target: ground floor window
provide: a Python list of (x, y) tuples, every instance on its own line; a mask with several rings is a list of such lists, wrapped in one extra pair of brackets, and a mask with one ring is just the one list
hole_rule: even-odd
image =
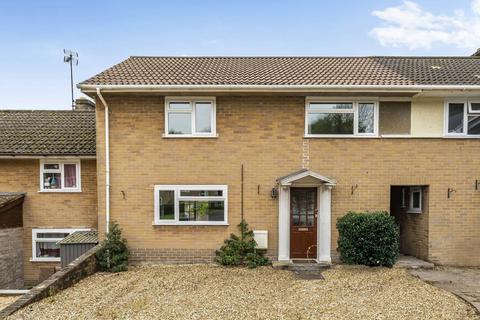
[(60, 247), (57, 243), (72, 233), (76, 231), (87, 231), (90, 229), (32, 229), (32, 261), (60, 261)]
[(161, 224), (196, 225), (210, 225), (227, 224), (227, 191), (228, 187), (225, 185), (156, 185), (154, 189), (154, 224)]

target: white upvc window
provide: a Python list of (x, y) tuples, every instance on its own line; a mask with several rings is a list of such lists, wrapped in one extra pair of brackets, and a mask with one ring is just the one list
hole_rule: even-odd
[(156, 185), (154, 188), (154, 225), (228, 225), (228, 187), (225, 185)]
[(40, 192), (81, 192), (81, 171), (80, 160), (76, 159), (69, 160), (51, 159), (40, 161)]
[(321, 99), (312, 97), (306, 99), (305, 131), (305, 135), (309, 137), (374, 137), (378, 136), (378, 101), (367, 99), (352, 100), (339, 98), (331, 99)]
[(480, 100), (453, 100), (445, 102), (445, 110), (444, 133), (446, 137), (480, 137)]
[(60, 262), (60, 245), (57, 243), (62, 240), (67, 236), (76, 231), (88, 231), (91, 229), (72, 229), (68, 228), (62, 229), (32, 229), (32, 256), (31, 261), (35, 261), (56, 262)]
[(165, 137), (216, 137), (216, 101), (215, 97), (166, 97), (165, 102)]
[(410, 187), (409, 198), (409, 204), (407, 212), (410, 213), (422, 213), (422, 207), (423, 195), (422, 188), (420, 187)]

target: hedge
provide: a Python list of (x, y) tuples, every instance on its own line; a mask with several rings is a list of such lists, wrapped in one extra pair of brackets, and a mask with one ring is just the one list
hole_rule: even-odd
[(385, 266), (389, 267), (393, 266), (397, 259), (399, 254), (399, 229), (395, 222), (394, 218), (386, 212), (382, 212), (362, 213), (350, 212), (337, 220), (337, 228), (339, 233), (338, 248), (340, 252), (340, 257), (343, 262), (349, 264), (360, 264), (370, 266)]

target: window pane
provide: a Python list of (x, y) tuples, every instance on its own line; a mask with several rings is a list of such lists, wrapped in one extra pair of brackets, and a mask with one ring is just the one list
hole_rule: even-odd
[(468, 134), (473, 135), (480, 135), (480, 116), (468, 116)]
[(219, 197), (223, 196), (223, 191), (221, 190), (181, 190), (180, 193), (181, 196), (185, 196), (202, 197)]
[(374, 104), (370, 103), (360, 103), (359, 105), (358, 116), (358, 132), (361, 133), (374, 133)]
[(471, 110), (474, 111), (480, 111), (480, 103), (478, 102), (474, 103), (471, 103)]
[(180, 201), (179, 204), (180, 214), (179, 221), (224, 221), (225, 212), (224, 207), (224, 201)]
[(38, 238), (49, 238), (58, 239), (62, 239), (69, 235), (69, 233), (61, 233), (53, 232), (49, 232), (47, 233), (37, 233), (36, 236)]
[(420, 202), (421, 192), (419, 191), (414, 191), (412, 194), (412, 208), (417, 209), (421, 208), (420, 207)]
[(451, 133), (463, 133), (464, 111), (464, 104), (460, 103), (451, 103), (450, 105), (449, 103), (448, 114), (448, 132)]
[(353, 104), (351, 103), (310, 103), (310, 109), (312, 110), (331, 109), (329, 110), (340, 109), (353, 109)]
[(339, 114), (333, 113), (321, 113), (317, 114), (308, 114), (308, 132), (311, 134), (353, 134), (353, 129), (354, 113), (343, 113)]
[(168, 118), (168, 130), (169, 134), (190, 134), (192, 133), (191, 124), (191, 114), (189, 113), (169, 113)]
[(44, 169), (51, 170), (59, 170), (60, 167), (59, 164), (44, 164)]
[(40, 257), (44, 258), (51, 257), (60, 257), (60, 249), (59, 245), (54, 242), (37, 242), (36, 245), (36, 257)]
[(65, 188), (73, 188), (77, 187), (76, 168), (76, 164), (64, 164), (64, 180)]
[(162, 220), (174, 220), (174, 191), (172, 190), (160, 190), (159, 193), (159, 219)]
[(195, 120), (196, 132), (201, 133), (211, 133), (212, 131), (211, 122), (213, 109), (211, 103), (199, 102), (201, 103), (196, 103), (195, 116)]
[(170, 102), (169, 105), (169, 109), (176, 110), (191, 110), (191, 106), (189, 102)]
[(61, 174), (59, 173), (44, 173), (43, 176), (43, 188), (46, 189), (61, 189)]

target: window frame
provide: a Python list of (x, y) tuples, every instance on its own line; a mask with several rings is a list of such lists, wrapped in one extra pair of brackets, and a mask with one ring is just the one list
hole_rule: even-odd
[[(333, 97), (328, 99), (315, 97), (307, 97), (305, 100), (304, 133), (305, 137), (310, 138), (370, 138), (379, 136), (379, 99), (368, 97), (359, 98), (355, 97)], [(312, 113), (354, 113), (354, 125), (352, 134), (312, 134), (308, 132), (309, 127), (308, 116)], [(373, 133), (358, 133), (359, 109), (360, 104), (373, 104), (374, 108), (374, 129)], [(310, 105), (313, 103), (352, 103), (352, 109), (327, 109), (310, 111)]]
[[(228, 225), (228, 185), (154, 185), (154, 220), (153, 225)], [(179, 204), (180, 200), (197, 200), (224, 201), (224, 221), (179, 221), (180, 213), (180, 209)], [(160, 219), (159, 194), (161, 190), (168, 191), (174, 191), (174, 220), (165, 220)], [(200, 196), (180, 196), (180, 190), (222, 190), (223, 194), (221, 197), (217, 196), (210, 196), (206, 197)]]
[[(450, 100), (446, 100), (444, 106), (444, 137), (448, 137), (453, 138), (451, 137), (464, 138), (480, 138), (480, 134), (468, 134), (468, 116), (480, 116), (480, 110), (471, 112), (471, 103), (480, 103), (480, 100), (476, 99), (452, 99)], [(450, 104), (463, 104), (463, 129), (461, 133), (451, 133), (448, 131), (449, 121), (449, 110)]]
[[(81, 185), (81, 159), (40, 159), (40, 187), (39, 192), (82, 192)], [(74, 188), (66, 188), (64, 182), (65, 178), (64, 171), (64, 164), (76, 164), (76, 170), (77, 186)], [(44, 188), (44, 173), (53, 173), (51, 172), (57, 173), (57, 172), (61, 174), (61, 189), (48, 189)], [(44, 164), (59, 164), (61, 169), (44, 169)]]
[(37, 238), (37, 234), (42, 233), (69, 233), (69, 235), (77, 231), (89, 231), (92, 229), (86, 228), (32, 228), (32, 256), (29, 261), (36, 262), (60, 262), (62, 258), (58, 257), (36, 257), (36, 246), (37, 242), (52, 242), (56, 243), (60, 241), (65, 238)]
[[(410, 187), (409, 190), (409, 204), (407, 212), (410, 213), (422, 213), (423, 211), (423, 188), (421, 187)], [(418, 192), (419, 194), (419, 208), (414, 208), (413, 205), (413, 194)]]
[[(216, 97), (210, 96), (187, 97), (183, 97), (179, 96), (177, 97), (171, 96), (173, 97), (165, 97), (164, 116), (164, 125), (165, 127), (163, 137), (172, 138), (212, 138), (217, 137), (216, 124)], [(213, 132), (206, 133), (196, 132), (196, 103), (201, 103), (203, 102), (207, 102), (212, 104), (211, 127)], [(169, 133), (169, 114), (173, 113), (185, 114), (187, 113), (191, 114), (191, 126), (192, 134), (173, 134)], [(169, 108), (171, 102), (187, 102), (191, 105), (189, 109), (177, 109), (177, 110)]]

